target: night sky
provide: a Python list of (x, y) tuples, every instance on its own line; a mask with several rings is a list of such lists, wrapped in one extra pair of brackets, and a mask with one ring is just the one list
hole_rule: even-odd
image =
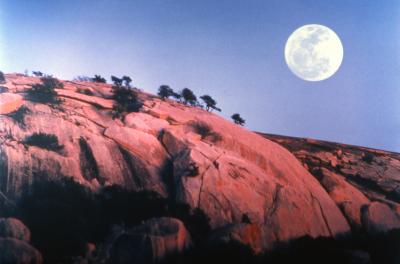
[[(246, 127), (253, 130), (284, 135), (315, 138), (396, 151), (400, 150), (400, 0), (375, 1), (359, 0), (346, 1), (312, 0), (253, 0), (196, 0), (123, 1), (113, 0), (0, 0), (0, 69), (6, 73), (39, 70), (64, 79), (71, 79), (78, 75), (129, 75), (134, 81), (134, 85), (146, 91), (156, 92), (160, 85), (167, 84), (177, 91), (187, 86), (198, 95), (209, 94), (217, 100), (223, 116), (227, 117), (238, 111), (246, 120)], [(342, 41), (344, 49), (344, 60), (338, 72), (329, 79), (319, 82), (307, 82), (296, 77), (288, 68), (284, 59), (284, 49), (287, 38), (295, 29), (306, 24), (321, 24), (333, 29)]]

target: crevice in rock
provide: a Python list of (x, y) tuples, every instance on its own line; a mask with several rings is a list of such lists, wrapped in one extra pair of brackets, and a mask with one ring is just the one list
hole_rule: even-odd
[(9, 177), (8, 170), (8, 159), (6, 155), (6, 153), (4, 153), (4, 150), (0, 149), (0, 191), (1, 193), (5, 193), (7, 192), (8, 178)]
[(170, 199), (170, 200), (173, 204), (175, 202), (176, 194), (177, 192), (175, 183), (174, 166), (174, 159), (173, 155), (169, 152), (168, 147), (164, 144), (163, 139), (165, 132), (163, 129), (159, 132), (159, 134), (157, 138), (163, 148), (168, 155), (168, 157), (164, 162), (163, 166), (160, 172), (160, 174), (161, 174), (167, 189), (168, 195)]
[(363, 205), (360, 209), (360, 217), (362, 228), (363, 228), (365, 232), (367, 228), (369, 223), (368, 222), (368, 212), (370, 205), (371, 204), (365, 204), (367, 205)]
[(201, 199), (201, 195), (203, 191), (204, 179), (204, 177), (207, 171), (213, 166), (215, 166), (215, 162), (217, 162), (217, 160), (223, 155), (219, 155), (217, 158), (210, 162), (210, 163), (201, 175), (201, 183), (199, 191), (197, 206), (197, 208), (200, 208)]
[(317, 203), (319, 209), (322, 217), (324, 221), (325, 225), (326, 226), (331, 237), (334, 237), (334, 234), (331, 229), (327, 218), (321, 205), (319, 200), (310, 192), (311, 197), (313, 201)]
[(157, 138), (161, 145), (164, 149), (170, 158), (173, 159), (173, 155), (169, 152), (168, 147), (164, 144), (163, 139), (165, 132), (163, 129), (159, 132), (159, 134)]
[(272, 202), (270, 207), (268, 208), (266, 212), (265, 219), (266, 220), (270, 219), (276, 211), (277, 210), (280, 197), (281, 190), (283, 187), (282, 185), (278, 184), (277, 184), (274, 191), (272, 198)]
[(201, 182), (199, 190), (198, 198), (197, 203), (197, 208), (200, 208), (201, 199), (201, 195), (203, 191), (204, 179), (204, 175), (205, 171), (201, 176)]
[(348, 182), (353, 182), (357, 185), (363, 187), (364, 188), (356, 188), (362, 191), (365, 188), (382, 195), (387, 199), (394, 202), (399, 203), (400, 203), (400, 194), (393, 190), (394, 191), (387, 191), (385, 190), (376, 182), (367, 178), (363, 177), (359, 174), (354, 175), (350, 174), (345, 174), (344, 176)]
[(138, 188), (139, 189), (143, 189), (143, 184), (140, 178), (137, 174), (137, 170), (133, 158), (127, 150), (126, 150), (122, 147), (118, 145), (118, 148), (128, 168), (130, 176), (132, 176), (129, 178), (127, 174), (128, 173), (123, 173), (123, 176), (126, 183), (130, 183), (132, 181)]
[(104, 129), (106, 129), (108, 128), (99, 122), (93, 119), (92, 119), (87, 115), (83, 115), (83, 114), (76, 111), (72, 111), (77, 115), (75, 116), (79, 116), (83, 118)]
[(83, 177), (88, 181), (90, 181), (94, 179), (97, 179), (99, 183), (104, 184), (104, 181), (100, 178), (98, 168), (98, 166), (91, 149), (86, 140), (82, 137), (79, 139), (80, 153), (80, 166)]
[(171, 159), (166, 159), (160, 171), (160, 173), (165, 184), (167, 190), (168, 196), (171, 202), (174, 203), (176, 198), (177, 190), (175, 183), (174, 173), (174, 169), (173, 160)]

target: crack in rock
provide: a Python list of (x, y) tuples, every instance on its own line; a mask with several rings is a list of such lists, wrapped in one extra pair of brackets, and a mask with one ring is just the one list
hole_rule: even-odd
[(319, 200), (310, 192), (310, 193), (312, 200), (316, 202), (320, 211), (322, 217), (324, 221), (325, 225), (328, 230), (329, 233), (331, 237), (334, 237), (334, 234), (331, 229), (326, 216), (324, 211), (321, 205)]

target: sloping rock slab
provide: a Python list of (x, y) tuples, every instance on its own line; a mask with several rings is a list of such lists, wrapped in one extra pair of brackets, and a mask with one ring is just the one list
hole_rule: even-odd
[(7, 93), (3, 93), (1, 94), (0, 95), (0, 114), (7, 114), (15, 111), (22, 106), (23, 102), (23, 97), (17, 94)]

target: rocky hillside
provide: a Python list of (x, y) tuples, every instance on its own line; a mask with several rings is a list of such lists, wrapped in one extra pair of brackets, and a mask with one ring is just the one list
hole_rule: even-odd
[[(185, 205), (191, 213), (200, 212), (207, 221), (210, 229), (206, 240), (215, 243), (233, 242), (248, 247), (256, 254), (272, 250), (282, 243), (305, 237), (342, 237), (358, 230), (374, 233), (400, 228), (400, 162), (398, 154), (308, 140), (262, 135), (247, 130), (215, 114), (171, 100), (164, 100), (133, 88), (143, 106), (136, 112), (123, 111), (116, 116), (112, 85), (88, 82), (60, 81), (63, 85), (55, 89), (56, 101), (48, 103), (32, 100), (29, 91), (34, 85), (42, 82), (40, 78), (8, 73), (0, 95), (0, 195), (4, 203), (18, 205), (25, 194), (31, 193), (36, 183), (69, 179), (94, 193), (101, 193), (104, 188), (116, 186), (133, 193), (150, 192), (167, 201), (169, 206)], [(113, 231), (109, 237), (85, 242), (99, 249), (97, 255), (113, 263), (126, 263), (122, 256), (132, 260), (142, 256), (131, 255), (129, 248), (145, 248), (152, 261), (157, 261), (167, 253), (183, 251), (196, 244), (194, 228), (184, 228), (194, 225), (186, 218), (173, 215), (178, 218), (157, 218), (127, 231)], [(150, 239), (152, 247), (137, 242), (138, 232)]]
[(267, 138), (283, 146), (293, 153), (302, 163), (305, 168), (317, 179), (344, 214), (351, 226), (355, 229), (365, 228), (372, 231), (372, 229), (378, 230), (385, 227), (398, 228), (398, 216), (400, 212), (400, 154), (391, 152), (356, 146), (315, 140), (266, 134), (260, 134)]

